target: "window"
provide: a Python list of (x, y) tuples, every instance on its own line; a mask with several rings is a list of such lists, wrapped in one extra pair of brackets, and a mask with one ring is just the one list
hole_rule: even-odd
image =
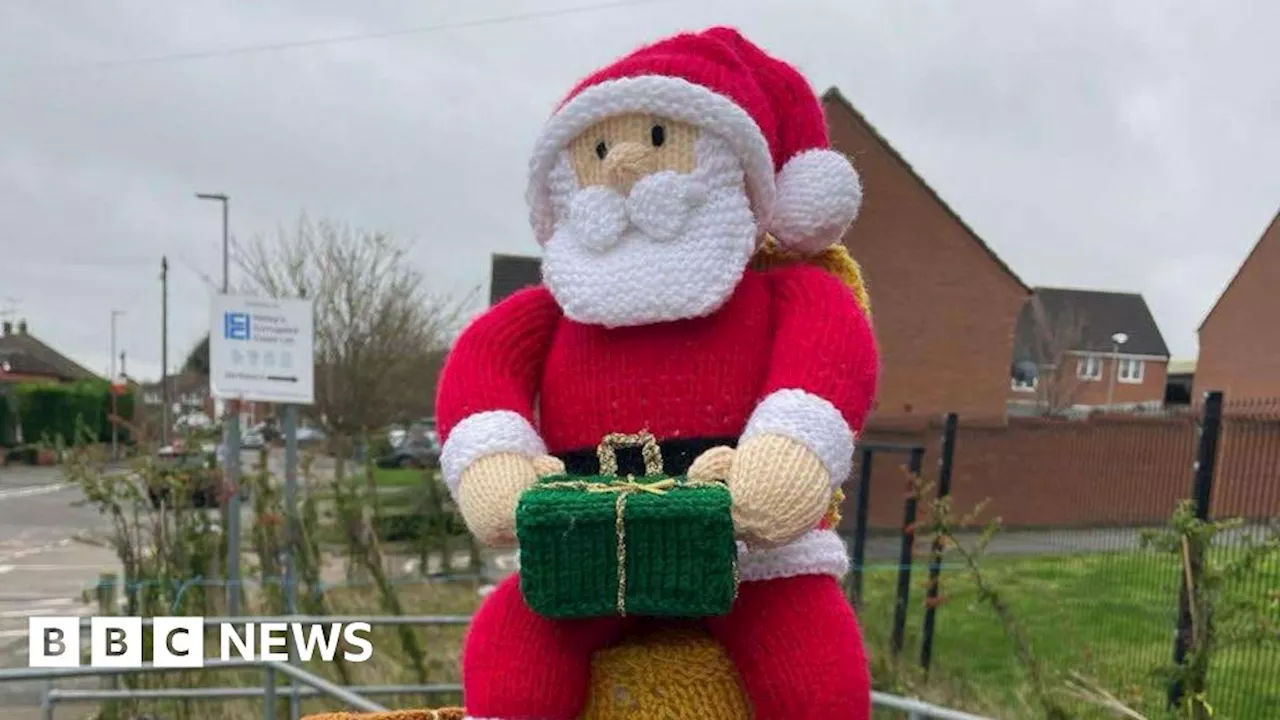
[(1077, 374), (1080, 379), (1091, 381), (1097, 381), (1101, 379), (1102, 375), (1102, 362), (1099, 356), (1091, 355), (1087, 355), (1079, 358), (1077, 366)]
[(1135, 384), (1142, 383), (1144, 372), (1144, 360), (1133, 358), (1119, 358), (1117, 362), (1117, 378), (1119, 382)]
[(1018, 362), (1013, 365), (1011, 376), (1011, 389), (1015, 391), (1024, 392), (1032, 392), (1036, 390), (1038, 370), (1034, 362), (1027, 362)]

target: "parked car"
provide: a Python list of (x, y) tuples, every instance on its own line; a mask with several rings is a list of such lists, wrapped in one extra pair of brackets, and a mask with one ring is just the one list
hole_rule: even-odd
[(261, 437), (264, 443), (274, 443), (278, 441), (282, 438), (281, 432), (276, 423), (272, 420), (268, 420), (254, 425), (249, 432), (255, 433)]
[(202, 412), (193, 412), (181, 416), (176, 419), (174, 423), (174, 429), (180, 432), (208, 428), (214, 425), (213, 421), (209, 416)]
[(425, 420), (406, 424), (392, 425), (387, 432), (387, 441), (392, 448), (399, 448), (407, 442), (414, 439), (420, 439), (426, 436), (434, 436), (436, 428), (434, 417)]
[(392, 427), (388, 432), (387, 438), (389, 446), (394, 449), (398, 448), (404, 444), (408, 437), (408, 429), (403, 427)]
[(256, 430), (251, 430), (241, 435), (240, 448), (248, 450), (257, 450), (266, 446), (266, 439), (260, 431)]
[(387, 454), (377, 460), (376, 466), (384, 469), (395, 468), (438, 468), (440, 460), (440, 448), (437, 437), (433, 431), (417, 436), (411, 437)]
[(320, 429), (308, 426), (299, 426), (296, 431), (296, 436), (299, 444), (318, 443), (324, 442), (327, 438), (326, 434)]

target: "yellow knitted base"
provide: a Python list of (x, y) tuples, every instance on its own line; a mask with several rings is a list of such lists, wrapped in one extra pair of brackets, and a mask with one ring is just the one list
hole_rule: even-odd
[(722, 648), (707, 633), (695, 628), (671, 628), (633, 637), (617, 647), (598, 653), (593, 664), (593, 679), (583, 720), (667, 720), (671, 718), (697, 718), (701, 720), (747, 720), (750, 716), (749, 706), (740, 686), (737, 671)]
[(306, 716), (301, 720), (464, 720), (466, 714), (462, 709), (453, 708), (437, 710), (411, 710), (393, 711), (382, 713), (350, 713), (346, 712), (328, 713)]
[[(749, 706), (739, 684), (737, 672), (722, 648), (706, 633), (695, 628), (670, 628), (635, 636), (615, 647), (598, 653), (593, 662), (593, 677), (583, 720), (669, 720), (673, 718), (697, 718), (701, 720), (747, 720), (750, 716)], [(463, 710), (451, 708), (438, 710), (414, 710), (364, 714), (336, 713), (309, 716), (303, 720), (462, 720)]]

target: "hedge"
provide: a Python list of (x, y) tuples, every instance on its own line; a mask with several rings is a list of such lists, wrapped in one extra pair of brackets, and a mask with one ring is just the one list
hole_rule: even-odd
[(13, 409), (8, 397), (6, 394), (0, 394), (0, 448), (9, 448), (16, 444), (15, 424), (13, 416)]
[[(28, 442), (61, 442), (69, 444), (79, 441), (106, 442), (111, 440), (111, 425), (109, 418), (112, 408), (112, 394), (110, 384), (100, 380), (88, 380), (70, 384), (26, 383), (17, 387), (19, 415), (24, 440)], [(132, 392), (126, 392), (117, 399), (117, 411), (122, 418), (131, 419), (133, 415), (134, 398)], [(128, 430), (122, 427), (118, 436), (122, 442), (130, 441)]]

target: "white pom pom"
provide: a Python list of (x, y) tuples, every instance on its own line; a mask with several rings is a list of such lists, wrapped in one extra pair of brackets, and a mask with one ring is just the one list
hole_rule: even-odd
[(770, 230), (780, 243), (790, 249), (806, 254), (817, 253), (839, 240), (857, 215), (862, 198), (862, 187), (859, 177), (847, 158), (836, 151), (817, 149), (800, 153), (789, 160), (778, 174), (776, 180), (776, 195), (770, 222)]

